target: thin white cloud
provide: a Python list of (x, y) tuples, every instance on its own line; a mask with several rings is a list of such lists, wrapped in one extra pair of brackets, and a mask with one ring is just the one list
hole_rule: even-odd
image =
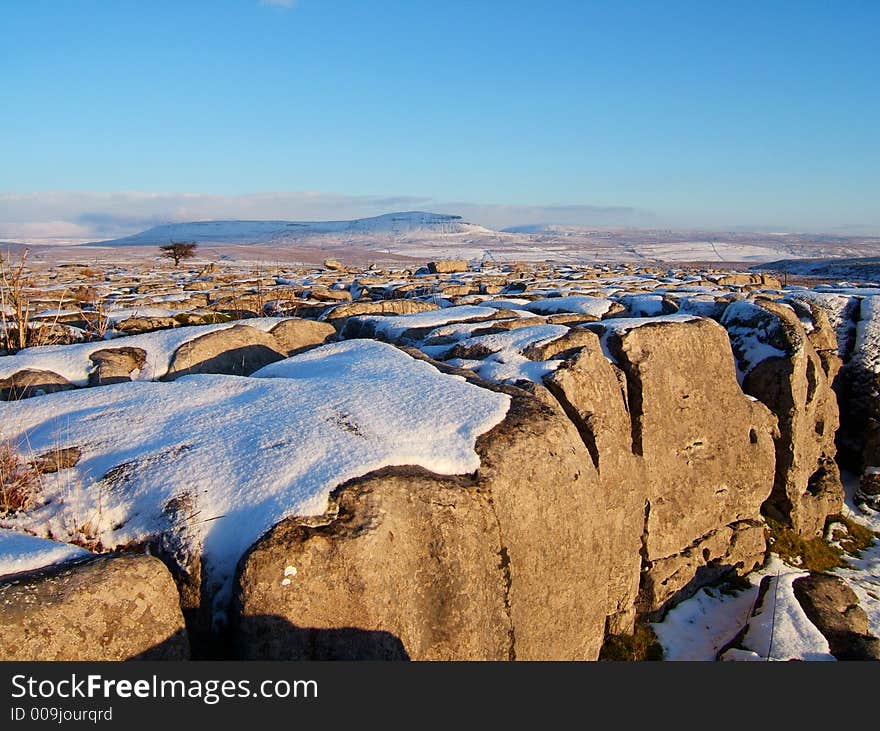
[(162, 223), (222, 219), (287, 220), (344, 220), (367, 217), (395, 211), (421, 210), (460, 215), (466, 220), (493, 228), (499, 228), (534, 223), (607, 226), (627, 226), (650, 225), (653, 220), (650, 213), (634, 208), (584, 205), (568, 206), (520, 206), (441, 201), (428, 196), (392, 195), (357, 196), (311, 191), (227, 195), (184, 193), (135, 192), (38, 192), (22, 194), (0, 194), (0, 241), (39, 243), (77, 243), (125, 236)]

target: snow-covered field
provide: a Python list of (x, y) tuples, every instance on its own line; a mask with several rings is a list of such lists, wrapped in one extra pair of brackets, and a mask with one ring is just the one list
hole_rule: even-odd
[(473, 386), (457, 376), (445, 375), (393, 347), (374, 341), (355, 340), (325, 346), (270, 365), (248, 378), (218, 375), (187, 376), (171, 383), (134, 382), (52, 395), (5, 404), (0, 437), (40, 454), (74, 445), (82, 449), (82, 458), (73, 469), (43, 477), (43, 507), (7, 520), (8, 525), (35, 535), (80, 538), (83, 531), (107, 549), (147, 539), (168, 520), (171, 500), (185, 505), (192, 533), (184, 540), (202, 549), (208, 576), (222, 588), (217, 602), (225, 602), (236, 562), (261, 534), (288, 515), (314, 516), (326, 512), (330, 490), (350, 479), (392, 465), (417, 465), (435, 473), (449, 475), (473, 472), (479, 465), (474, 440), (504, 419), (510, 397)]
[[(168, 223), (116, 239), (89, 242), (77, 239), (87, 248), (44, 246), (37, 255), (51, 258), (53, 247), (63, 251), (65, 257), (80, 255), (86, 258), (143, 257), (146, 250), (173, 241), (194, 241), (217, 257), (244, 262), (291, 260), (317, 263), (327, 256), (347, 256), (350, 260), (408, 261), (456, 258), (472, 260), (573, 263), (656, 262), (779, 263), (789, 271), (835, 271), (833, 261), (798, 261), (842, 257), (876, 257), (880, 252), (880, 238), (827, 236), (813, 234), (710, 232), (574, 226), (532, 225), (515, 226), (499, 231), (451, 214), (410, 211), (344, 221), (216, 220)], [(837, 270), (850, 272), (863, 279), (863, 270), (876, 279), (877, 263), (866, 269), (853, 258)], [(43, 240), (29, 240), (21, 244), (42, 245)]]
[[(331, 492), (346, 482), (387, 466), (416, 466), (439, 475), (472, 475), (481, 467), (476, 440), (505, 420), (512, 397), (409, 355), (415, 351), (492, 383), (540, 388), (547, 376), (565, 365), (567, 343), (595, 342), (583, 329), (598, 334), (606, 358), (617, 366), (612, 339), (636, 328), (709, 319), (726, 328), (741, 385), (758, 362), (789, 355), (777, 347), (780, 321), (761, 303), (770, 300), (799, 315), (805, 338), (818, 334), (819, 322), (803, 305), (812, 304), (827, 314), (840, 357), (874, 375), (880, 371), (880, 290), (847, 283), (784, 287), (772, 278), (701, 267), (509, 266), (495, 262), (446, 275), (430, 275), (418, 266), (344, 270), (277, 266), (271, 271), (190, 269), (163, 274), (109, 267), (92, 285), (106, 301), (111, 326), (105, 339), (26, 348), (0, 359), (0, 382), (29, 371), (54, 373), (77, 388), (0, 404), (0, 445), (10, 445), (29, 461), (76, 447), (77, 463), (39, 476), (39, 499), (26, 510), (0, 513), (0, 576), (89, 556), (83, 545), (96, 552), (141, 545), (172, 532), (184, 554), (199, 556), (218, 618), (226, 611), (237, 562), (266, 531), (288, 516), (311, 518), (332, 514)], [(733, 591), (704, 586), (653, 626), (669, 660), (714, 660), (735, 637), (738, 645), (722, 654), (725, 660), (833, 660), (827, 641), (806, 616), (791, 588), (805, 570), (774, 557), (747, 578), (750, 588)], [(351, 302), (367, 305), (418, 304), (393, 310), (371, 309), (338, 320), (335, 341), (269, 364), (246, 377), (221, 374), (190, 375), (164, 383), (177, 349), (201, 336), (244, 324), (267, 333), (290, 317), (265, 317), (266, 312), (301, 313), (333, 334), (334, 308)], [(835, 572), (851, 586), (868, 616), (871, 631), (880, 636), (880, 547), (876, 544)], [(69, 320), (73, 329), (96, 310), (62, 301), (78, 277), (75, 269), (58, 267), (43, 289), (33, 291), (35, 314)], [(131, 346), (146, 351), (146, 363), (123, 383), (88, 387), (96, 350)], [(849, 479), (845, 514), (878, 531), (880, 517), (855, 502), (856, 477)], [(122, 337), (116, 326), (153, 317), (175, 320), (164, 329)], [(178, 315), (206, 312), (247, 318), (213, 325), (182, 325)], [(450, 237), (475, 233), (451, 230), (466, 223), (409, 219), (398, 223), (418, 232), (422, 226), (448, 224)], [(763, 604), (756, 608), (759, 583), (770, 582)], [(230, 225), (220, 231), (234, 237), (249, 229)], [(71, 340), (87, 338), (81, 328)]]
[[(132, 376), (135, 380), (157, 380), (167, 373), (173, 356), (180, 346), (208, 333), (221, 331), (243, 323), (232, 321), (227, 323), (171, 329), (129, 336), (116, 343), (105, 340), (71, 345), (57, 345), (39, 346), (23, 349), (16, 354), (15, 359), (0, 358), (0, 379), (7, 378), (16, 372), (26, 369), (55, 372), (76, 386), (85, 386), (94, 365), (88, 356), (103, 349), (121, 346), (143, 349), (147, 353), (145, 365)], [(276, 326), (286, 318), (251, 318), (246, 321), (247, 326), (267, 331)]]

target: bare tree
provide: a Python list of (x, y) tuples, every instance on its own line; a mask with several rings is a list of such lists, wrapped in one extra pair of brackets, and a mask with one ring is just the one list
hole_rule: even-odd
[(168, 244), (160, 246), (161, 256), (173, 260), (176, 267), (182, 260), (194, 258), (197, 247), (197, 242), (188, 242), (182, 241), (178, 242), (172, 241)]

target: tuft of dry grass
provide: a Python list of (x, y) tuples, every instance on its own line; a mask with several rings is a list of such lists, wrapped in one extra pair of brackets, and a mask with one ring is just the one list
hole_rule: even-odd
[(102, 553), (106, 551), (99, 535), (100, 516), (73, 525), (65, 539), (68, 542), (95, 553)]
[(599, 656), (599, 661), (659, 661), (663, 659), (663, 650), (653, 629), (646, 622), (636, 621), (633, 634), (615, 635), (606, 635)]
[[(48, 321), (33, 321), (31, 309), (31, 298), (35, 291), (27, 266), (29, 250), (25, 249), (17, 260), (7, 251), (5, 255), (0, 251), (0, 350), (10, 354), (27, 347), (65, 343), (69, 342), (69, 334), (59, 322), (59, 315)], [(59, 311), (68, 294), (66, 289), (58, 298)]]
[(848, 517), (840, 515), (828, 517), (826, 532), (827, 538), (837, 543), (844, 552), (855, 557), (859, 557), (862, 551), (872, 546), (878, 536), (867, 527)]
[(31, 463), (27, 461), (7, 443), (0, 443), (0, 515), (7, 515), (30, 508), (35, 502), (41, 486), (40, 473)]
[(27, 346), (29, 333), (29, 314), (28, 299), (25, 293), (28, 283), (26, 276), (26, 264), (29, 250), (25, 250), (18, 260), (14, 261), (12, 255), (7, 252), (6, 256), (0, 255), (0, 346), (11, 353)]
[[(789, 564), (815, 572), (828, 572), (835, 568), (848, 566), (843, 556), (848, 555), (858, 556), (860, 551), (872, 545), (876, 537), (871, 530), (851, 519), (840, 515), (828, 517), (826, 524), (832, 530), (826, 530), (830, 539), (838, 545), (831, 544), (825, 537), (803, 538), (790, 528), (772, 519), (767, 518), (767, 536), (769, 549)], [(845, 529), (834, 529), (835, 522), (842, 525)]]
[(822, 537), (818, 537), (806, 539), (797, 534), (793, 529), (771, 518), (767, 518), (767, 538), (769, 549), (789, 564), (807, 570), (819, 572), (826, 572), (845, 565), (842, 550), (830, 544)]

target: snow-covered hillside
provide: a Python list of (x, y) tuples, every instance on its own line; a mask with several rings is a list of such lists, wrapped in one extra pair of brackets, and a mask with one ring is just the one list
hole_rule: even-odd
[(502, 229), (503, 232), (510, 233), (535, 234), (560, 235), (560, 236), (575, 235), (581, 235), (593, 233), (602, 228), (585, 226), (569, 225), (538, 223), (513, 226)]
[(181, 240), (218, 244), (282, 244), (309, 236), (328, 234), (360, 236), (364, 235), (399, 236), (444, 236), (460, 234), (492, 234), (492, 230), (462, 221), (461, 216), (415, 211), (386, 214), (374, 217), (351, 220), (306, 222), (302, 221), (222, 220), (164, 224), (127, 237), (94, 243), (104, 246), (154, 246)]

